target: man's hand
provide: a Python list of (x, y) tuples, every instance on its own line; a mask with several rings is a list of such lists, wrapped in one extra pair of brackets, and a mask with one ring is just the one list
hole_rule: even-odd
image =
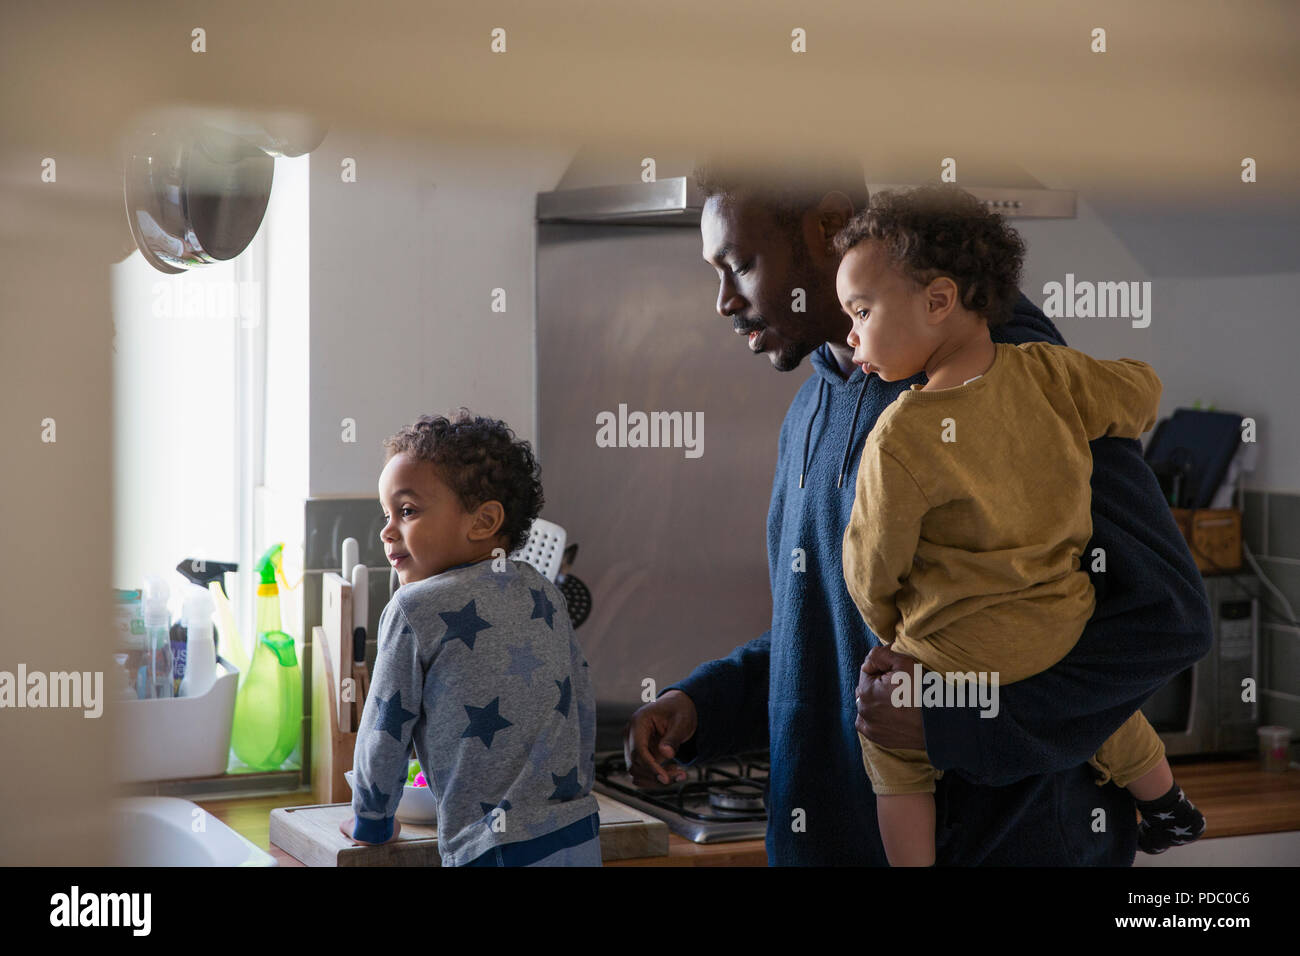
[[(353, 837), (353, 833), (355, 821), (355, 817), (349, 816), (341, 821), (339, 828), (345, 837), (353, 841), (354, 844), (373, 845), (382, 845), (380, 844), (374, 844)], [(397, 839), (400, 833), (401, 824), (400, 820), (394, 819), (394, 829), (392, 835), (387, 842), (391, 842)]]
[(670, 690), (654, 701), (638, 709), (633, 715), (624, 732), (625, 740), (624, 753), (634, 784), (639, 787), (670, 784), (670, 774), (674, 783), (686, 779), (686, 771), (679, 766), (664, 767), (676, 754), (679, 746), (694, 737), (698, 721), (695, 705), (688, 695), (678, 690)]
[(882, 645), (872, 649), (862, 665), (856, 695), (857, 718), (855, 722), (856, 729), (879, 746), (894, 749), (925, 749), (924, 729), (919, 707), (894, 707), (890, 698), (895, 686), (889, 679), (889, 671), (904, 671), (911, 676), (915, 660), (908, 656), (895, 653)]

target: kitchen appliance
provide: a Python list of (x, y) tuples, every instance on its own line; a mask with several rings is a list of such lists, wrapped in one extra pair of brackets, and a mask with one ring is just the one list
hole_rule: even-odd
[(623, 754), (619, 752), (597, 754), (594, 791), (614, 797), (623, 803), (664, 820), (671, 831), (696, 843), (711, 843), (765, 838), (767, 821), (764, 801), (770, 766), (767, 751), (762, 751), (697, 763), (684, 769), (688, 775), (683, 782), (649, 788), (638, 788), (632, 783)]
[(1219, 575), (1205, 578), (1214, 633), (1211, 651), (1200, 661), (1173, 678), (1167, 685), (1150, 698), (1141, 709), (1162, 738), (1169, 756), (1253, 751), (1257, 746), (1258, 700), (1243, 701), (1243, 683), (1248, 677), (1254, 681), (1256, 698), (1260, 682), (1258, 618), (1260, 580), (1253, 575)]

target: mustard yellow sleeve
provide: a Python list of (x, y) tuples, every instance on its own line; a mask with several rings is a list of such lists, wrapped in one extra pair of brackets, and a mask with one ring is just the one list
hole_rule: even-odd
[(894, 456), (868, 443), (858, 470), (854, 502), (843, 540), (842, 559), (846, 587), (868, 626), (883, 641), (893, 643), (900, 619), (896, 596), (911, 570), (919, 539), (922, 519), (931, 506), (912, 476)]
[(1150, 365), (1134, 359), (1100, 360), (1072, 348), (1056, 347), (1049, 350), (1068, 382), (1089, 441), (1104, 437), (1137, 438), (1155, 425), (1163, 384)]

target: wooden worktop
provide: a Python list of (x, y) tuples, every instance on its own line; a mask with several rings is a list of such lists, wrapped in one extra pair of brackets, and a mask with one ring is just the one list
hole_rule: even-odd
[[(1256, 759), (1217, 762), (1173, 763), (1175, 778), (1206, 816), (1210, 829), (1205, 839), (1300, 830), (1300, 771), (1294, 768), (1282, 774), (1262, 772)], [(281, 866), (302, 866), (300, 862), (269, 842), (269, 814), (273, 808), (314, 804), (310, 790), (266, 796), (196, 801), (199, 805), (276, 858)], [(670, 836), (669, 856), (613, 862), (608, 866), (765, 866), (767, 862), (763, 840), (755, 840), (699, 845), (674, 834)]]

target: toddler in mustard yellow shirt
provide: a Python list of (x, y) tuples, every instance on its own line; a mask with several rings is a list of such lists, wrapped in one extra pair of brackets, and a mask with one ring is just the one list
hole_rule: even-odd
[[(1067, 347), (1038, 342), (1015, 345), (993, 342), (988, 329), (1007, 320), (1017, 296), (1025, 245), (1004, 220), (958, 188), (939, 186), (879, 195), (837, 235), (837, 296), (854, 323), (848, 339), (857, 364), (891, 382), (926, 373), (926, 385), (914, 384), (880, 415), (865, 445), (857, 476), (854, 505), (842, 544), (846, 587), (877, 638), (943, 677), (944, 705), (974, 706), (977, 685), (985, 702), (999, 687), (1050, 668), (1073, 648), (1095, 608), (1094, 589), (1079, 560), (1092, 534), (1089, 441), (1105, 436), (1137, 437), (1154, 425), (1162, 385), (1148, 364), (1134, 360), (1100, 361)], [(1130, 790), (1142, 813), (1138, 844), (1148, 853), (1191, 841), (1204, 833), (1205, 819), (1175, 783), (1158, 736), (1139, 710), (1101, 748), (1091, 761), (1102, 777)], [(940, 774), (923, 751), (882, 748), (860, 735), (865, 768), (872, 782), (883, 843), (891, 865), (933, 865), (935, 858), (934, 785)], [(922, 699), (917, 689), (905, 691), (905, 703)]]

